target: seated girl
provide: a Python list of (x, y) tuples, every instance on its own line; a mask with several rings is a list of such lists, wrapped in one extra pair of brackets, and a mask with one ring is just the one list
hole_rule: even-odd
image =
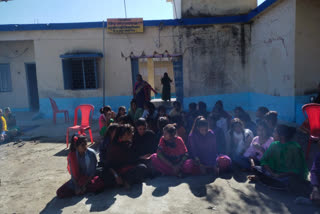
[(118, 124), (119, 121), (119, 119), (121, 116), (125, 116), (126, 114), (126, 107), (125, 106), (121, 106), (118, 108), (118, 112), (116, 116), (115, 120)]
[[(260, 162), (262, 167), (255, 167), (261, 175), (265, 176), (277, 182), (281, 182), (285, 186), (289, 185), (289, 181), (293, 179), (305, 180), (308, 175), (308, 169), (305, 160), (303, 152), (300, 145), (298, 143), (291, 140), (296, 131), (295, 128), (284, 125), (278, 125), (274, 133), (274, 138), (275, 142), (273, 142), (264, 154)], [(250, 176), (249, 179), (253, 179)]]
[(122, 125), (117, 128), (114, 138), (112, 142), (108, 144), (107, 148), (106, 161), (106, 168), (110, 168), (116, 171), (116, 173), (122, 178), (124, 186), (129, 187), (133, 184), (140, 183), (144, 181), (144, 179), (148, 177), (150, 172), (146, 165), (141, 163), (141, 160), (137, 157), (135, 153), (131, 147), (133, 135), (134, 128), (126, 123), (126, 125)]
[(210, 170), (215, 172), (218, 174), (219, 170), (216, 166), (216, 159), (218, 155), (216, 145), (216, 137), (213, 131), (209, 129), (209, 125), (207, 120), (202, 116), (198, 116), (194, 122), (194, 124), (188, 139), (188, 146), (189, 156), (198, 163), (202, 172), (205, 173)]
[(116, 131), (116, 129), (120, 126), (116, 123), (113, 123), (108, 127), (106, 132), (104, 138), (103, 142), (99, 145), (99, 150), (100, 164), (98, 165), (103, 166), (106, 164), (107, 156), (107, 148), (109, 144), (113, 141)]
[(8, 107), (4, 109), (4, 116), (6, 120), (7, 124), (7, 126), (8, 130), (15, 129), (16, 127), (16, 119), (14, 115), (12, 113), (10, 108)]
[(75, 195), (80, 195), (84, 194), (88, 192), (101, 192), (104, 188), (104, 183), (100, 177), (96, 176), (96, 169), (97, 161), (95, 151), (87, 147), (87, 141), (86, 137), (81, 135), (79, 136), (73, 135), (71, 141), (70, 151), (67, 158), (68, 162), (68, 170), (71, 175), (71, 179), (62, 186), (57, 190), (57, 197), (62, 198), (71, 197)]
[(243, 124), (241, 120), (237, 118), (236, 118), (231, 121), (231, 128), (226, 137), (227, 143), (227, 151), (231, 156), (233, 161), (241, 165), (241, 160), (242, 162), (244, 152), (246, 151), (253, 139), (253, 134), (250, 129), (245, 129)]
[(176, 128), (173, 124), (169, 124), (163, 128), (163, 136), (160, 140), (157, 153), (151, 156), (151, 161), (153, 169), (157, 171), (163, 175), (174, 175), (179, 177), (183, 174), (200, 174), (201, 172), (199, 167), (195, 164), (193, 160), (189, 159), (188, 161), (188, 153), (186, 146), (181, 138), (176, 136)]
[(162, 117), (167, 117), (167, 111), (165, 106), (162, 105), (158, 107), (158, 113), (157, 118)]
[(224, 117), (222, 112), (220, 111), (218, 107), (214, 107), (212, 113), (210, 115), (215, 118), (216, 122), (216, 126), (223, 130), (225, 137), (228, 133), (228, 126), (229, 128), (228, 122), (228, 118)]
[(264, 119), (264, 120), (267, 124), (271, 132), (273, 133), (277, 125), (278, 121), (278, 113), (275, 111), (269, 111), (269, 112), (265, 114)]
[(104, 136), (106, 131), (108, 127), (114, 120), (112, 116), (112, 110), (110, 106), (106, 106), (100, 109), (100, 114), (101, 114), (99, 118), (99, 122), (100, 136)]
[(197, 110), (197, 104), (193, 102), (189, 104), (189, 111), (185, 114), (186, 126), (188, 132), (190, 132), (192, 128), (194, 121), (195, 120), (198, 115), (199, 117), (199, 112)]
[(16, 125), (16, 119), (14, 115), (12, 113), (10, 108), (8, 107), (4, 109), (4, 117), (6, 121), (7, 124), (8, 134), (11, 138), (12, 137), (17, 136), (19, 134), (19, 130), (17, 126)]
[(263, 122), (259, 122), (257, 128), (257, 132), (258, 136), (255, 137), (252, 141), (249, 148), (248, 148), (244, 154), (244, 159), (241, 165), (244, 168), (248, 169), (252, 168), (256, 165), (260, 165), (260, 161), (264, 153), (269, 147), (270, 145), (274, 140), (272, 136), (266, 123), (262, 121)]
[(144, 118), (140, 118), (136, 123), (135, 127), (136, 131), (133, 137), (133, 140), (132, 149), (137, 156), (137, 157), (141, 157), (147, 155), (151, 156), (150, 155), (156, 152), (158, 143), (156, 141), (156, 137), (153, 131), (149, 130), (147, 130), (147, 123), (145, 119)]
[(310, 199), (315, 202), (319, 204), (320, 204), (320, 153), (318, 153), (315, 158), (313, 163), (312, 168), (310, 172), (311, 174), (310, 179), (311, 177), (311, 183), (313, 188), (310, 197)]
[(222, 117), (225, 118), (226, 118), (228, 126), (229, 128), (230, 126), (230, 122), (231, 124), (232, 117), (228, 112), (224, 110), (223, 102), (220, 100), (218, 100), (215, 104), (214, 108), (217, 109), (217, 110)]
[(261, 106), (263, 107), (259, 107), (256, 112), (256, 116), (257, 120), (256, 118), (256, 123), (258, 123), (264, 120), (265, 113), (266, 115), (269, 111), (269, 109), (265, 107)]
[(168, 117), (159, 117), (157, 123), (157, 129), (158, 131), (156, 133), (156, 142), (158, 143), (163, 135), (163, 128), (167, 125), (169, 124), (169, 120)]
[(224, 131), (219, 127), (217, 125), (217, 120), (219, 119), (211, 114), (210, 115), (208, 119), (209, 126), (210, 127), (208, 128), (212, 130), (216, 137), (216, 142), (217, 152), (219, 155), (222, 154), (226, 154), (226, 140)]
[(173, 109), (170, 111), (169, 116), (170, 118), (181, 115), (182, 114), (182, 110), (181, 103), (179, 101), (175, 101), (173, 104)]
[(130, 110), (129, 108), (128, 114), (131, 118), (133, 122), (136, 122), (141, 116), (142, 118), (143, 113), (143, 109), (142, 108), (138, 108), (137, 105), (137, 103), (135, 99), (133, 99), (130, 104)]
[(3, 112), (1, 108), (0, 111), (0, 143), (4, 142), (7, 138), (8, 137), (7, 134), (7, 126), (5, 117), (3, 117)]
[(199, 115), (205, 117), (203, 118), (207, 118), (209, 114), (207, 111), (207, 104), (201, 101), (198, 103), (198, 111)]
[(171, 119), (172, 123), (176, 124), (177, 134), (177, 136), (181, 137), (184, 142), (187, 142), (188, 138), (188, 135), (186, 130), (183, 125), (184, 124), (183, 117), (181, 116), (176, 116), (172, 118)]

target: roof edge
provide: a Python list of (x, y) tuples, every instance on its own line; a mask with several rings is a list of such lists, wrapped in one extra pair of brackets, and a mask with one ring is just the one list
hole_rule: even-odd
[[(199, 25), (220, 24), (241, 23), (245, 23), (249, 22), (279, 0), (267, 0), (247, 14), (242, 15), (230, 16), (224, 16), (196, 18), (173, 19), (165, 20), (146, 20), (143, 22), (145, 27), (160, 26), (158, 25), (169, 26), (180, 26)], [(68, 23), (59, 23), (37, 24), (16, 24), (0, 25), (0, 31), (22, 31), (45, 30), (63, 30), (80, 29), (103, 28), (103, 22), (102, 21), (98, 22), (90, 22)]]

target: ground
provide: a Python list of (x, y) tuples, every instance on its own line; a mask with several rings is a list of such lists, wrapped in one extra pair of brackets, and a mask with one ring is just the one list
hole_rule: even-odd
[[(236, 177), (229, 173), (217, 179), (207, 176), (190, 177), (182, 179), (171, 177), (161, 177), (147, 181), (141, 185), (133, 186), (131, 190), (121, 189), (108, 190), (97, 195), (93, 194), (87, 194), (81, 197), (76, 197), (69, 199), (57, 199), (55, 195), (56, 190), (70, 178), (66, 168), (66, 159), (67, 153), (65, 141), (65, 130), (70, 124), (64, 124), (60, 120), (56, 126), (49, 120), (40, 120), (32, 121), (24, 115), (25, 120), (20, 121), (21, 126), (29, 127), (21, 141), (13, 142), (0, 145), (0, 177), (1, 181), (0, 192), (0, 213), (86, 213), (90, 212), (115, 213), (235, 213), (320, 213), (320, 208), (313, 205), (299, 205), (293, 202), (297, 195), (271, 190), (261, 184), (249, 183), (246, 179), (246, 174), (238, 172)], [(95, 126), (94, 133), (98, 132)], [(37, 128), (34, 124), (41, 125)]]

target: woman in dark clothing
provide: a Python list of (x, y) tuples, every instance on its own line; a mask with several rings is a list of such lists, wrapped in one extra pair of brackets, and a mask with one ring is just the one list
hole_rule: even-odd
[(162, 86), (163, 84), (162, 96), (162, 100), (166, 101), (170, 101), (171, 99), (171, 88), (170, 83), (171, 85), (172, 80), (169, 78), (168, 73), (164, 73), (164, 75), (162, 79), (161, 80)]
[(150, 130), (147, 130), (147, 123), (145, 119), (144, 118), (140, 118), (136, 123), (136, 131), (133, 137), (133, 140), (132, 149), (138, 158), (146, 155), (150, 155), (156, 152), (158, 144), (156, 141), (156, 138), (154, 132)]
[(141, 163), (140, 159), (136, 155), (131, 147), (133, 135), (133, 127), (129, 125), (121, 125), (117, 130), (115, 134), (114, 140), (108, 145), (107, 152), (107, 168), (111, 168), (115, 170), (123, 180), (124, 186), (129, 187), (133, 184), (140, 183), (149, 176), (149, 171), (146, 165)]

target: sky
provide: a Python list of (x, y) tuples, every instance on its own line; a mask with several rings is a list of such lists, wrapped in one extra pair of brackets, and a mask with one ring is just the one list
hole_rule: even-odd
[[(106, 20), (108, 18), (125, 18), (124, 5), (124, 0), (13, 0), (6, 2), (0, 2), (0, 24), (23, 24), (46, 23), (57, 23), (80, 22), (90, 22)], [(173, 8), (171, 3), (166, 2), (166, 0), (126, 0), (128, 18), (142, 17), (144, 20), (173, 19)], [(265, 0), (258, 0), (258, 4), (264, 1)]]

